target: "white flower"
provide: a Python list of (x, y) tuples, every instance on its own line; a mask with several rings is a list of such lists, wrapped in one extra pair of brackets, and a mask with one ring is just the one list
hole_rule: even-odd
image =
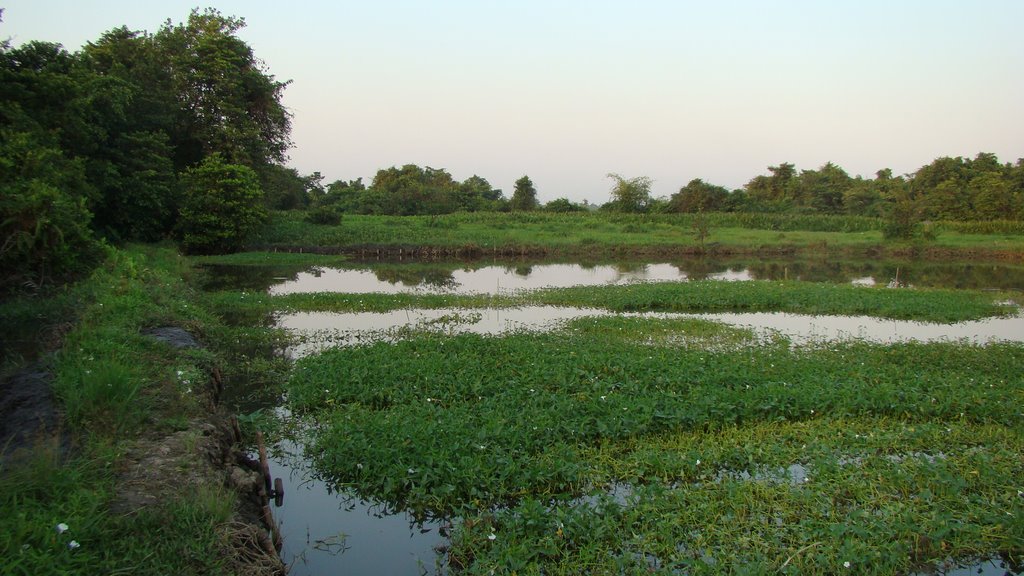
[(72, 550), (76, 549), (80, 547), (80, 545), (77, 541), (73, 540), (68, 543), (68, 549)]
[(849, 561), (845, 561), (843, 564), (843, 567), (848, 569), (851, 567), (851, 563)]
[(58, 523), (55, 528), (58, 534), (61, 534), (69, 530), (69, 526), (65, 523)]
[(407, 470), (408, 474), (415, 474), (416, 472), (417, 471), (413, 468), (410, 468)]
[(496, 534), (492, 533), (488, 535), (488, 540), (494, 541), (496, 538)]
[(697, 459), (695, 465), (698, 466), (701, 464), (701, 460), (699, 459)]
[(357, 469), (362, 470), (363, 468), (363, 464), (361, 463), (357, 463)]

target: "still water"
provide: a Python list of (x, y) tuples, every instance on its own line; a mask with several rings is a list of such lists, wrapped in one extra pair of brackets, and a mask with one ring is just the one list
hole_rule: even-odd
[[(208, 289), (263, 290), (273, 295), (308, 292), (504, 294), (545, 287), (590, 286), (656, 281), (789, 279), (874, 285), (943, 287), (1024, 291), (1024, 267), (1000, 263), (939, 263), (728, 260), (724, 261), (689, 260), (676, 262), (578, 263), (553, 262), (417, 263), (373, 263), (345, 268), (209, 266)], [(271, 461), (272, 472), (285, 481), (285, 505), (274, 512), (285, 538), (283, 556), (293, 575), (346, 574), (444, 574), (443, 556), (436, 549), (446, 543), (440, 522), (415, 523), (407, 513), (386, 510), (378, 503), (364, 501), (319, 479), (302, 456), (302, 446), (281, 444)], [(278, 315), (277, 325), (306, 336), (304, 343), (284, 352), (295, 359), (326, 347), (389, 337), (393, 330), (404, 327), (490, 334), (527, 330), (550, 330), (574, 318), (609, 314), (604, 310), (537, 306), (505, 309), (453, 310), (402, 310), (385, 313), (306, 313)], [(980, 345), (990, 341), (1024, 341), (1024, 316), (994, 318), (952, 325), (889, 320), (867, 317), (828, 317), (778, 313), (747, 314), (653, 314), (659, 317), (701, 318), (749, 328), (762, 337), (784, 336), (796, 345), (856, 338), (882, 343), (963, 339)], [(986, 558), (968, 568), (950, 566), (938, 574), (1014, 574), (999, 558)]]
[(1024, 314), (949, 324), (883, 319), (865, 316), (815, 316), (786, 313), (730, 313), (708, 314), (638, 313), (618, 314), (602, 310), (566, 307), (533, 306), (529, 307), (494, 309), (411, 309), (380, 313), (334, 313), (318, 312), (283, 314), (276, 320), (279, 326), (306, 337), (304, 342), (286, 351), (291, 357), (296, 358), (333, 346), (352, 344), (390, 336), (386, 333), (396, 328), (443, 330), (447, 333), (470, 333), (495, 335), (517, 331), (549, 330), (575, 318), (614, 315), (659, 318), (697, 318), (750, 329), (763, 338), (775, 335), (786, 337), (795, 345), (855, 339), (884, 344), (913, 341), (923, 342), (964, 340), (976, 344), (998, 341), (1024, 342)]
[(668, 262), (623, 261), (594, 263), (508, 260), (497, 261), (406, 263), (376, 262), (340, 267), (303, 266), (206, 266), (209, 272), (206, 287), (210, 289), (265, 290), (272, 294), (320, 292), (373, 293), (418, 293), (499, 294), (546, 287), (592, 286), (643, 281), (744, 280), (794, 280), (871, 285), (890, 285), (968, 289), (1024, 291), (1024, 266), (1006, 262), (923, 262), (724, 259), (720, 260), (687, 259)]

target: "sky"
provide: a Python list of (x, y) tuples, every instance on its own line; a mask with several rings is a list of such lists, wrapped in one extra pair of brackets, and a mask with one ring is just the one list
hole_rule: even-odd
[(118, 25), (154, 32), (168, 19), (180, 23), (198, 5), (245, 18), (247, 25), (239, 34), (278, 80), (291, 80), (282, 101), (293, 114), (291, 165), (304, 175), (318, 170), (328, 182), (361, 178), (368, 184), (379, 169), (410, 164), (447, 169), (458, 181), (478, 174), (511, 197), (516, 178), (529, 175), (543, 203), (559, 197), (600, 204), (609, 200), (612, 173), (653, 178), (652, 195), (668, 197), (695, 177), (733, 190), (782, 161), (810, 170), (832, 161), (854, 176), (872, 177), (882, 167), (909, 174), (938, 157), (994, 153), (1005, 163), (1024, 156), (1024, 0), (822, 0), (446, 1), (224, 1), (201, 4), (171, 0), (1, 0), (0, 36), (16, 45), (32, 40), (59, 42), (72, 52)]

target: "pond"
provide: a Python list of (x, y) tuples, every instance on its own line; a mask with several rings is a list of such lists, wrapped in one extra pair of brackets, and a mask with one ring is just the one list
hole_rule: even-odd
[[(1009, 290), (1024, 291), (1024, 267), (1002, 263), (826, 262), (825, 261), (747, 260), (603, 263), (502, 261), (498, 262), (367, 263), (345, 267), (292, 266), (273, 267), (208, 266), (207, 289), (259, 289), (274, 295), (307, 292), (504, 294), (544, 287), (620, 284), (653, 281), (786, 279), (843, 283)], [(285, 481), (286, 504), (274, 511), (284, 536), (283, 558), (295, 575), (338, 573), (434, 574), (447, 572), (439, 548), (447, 544), (442, 521), (418, 523), (409, 515), (360, 498), (319, 478), (302, 455), (303, 446), (281, 443), (271, 461), (272, 472)], [(390, 337), (402, 327), (494, 334), (526, 330), (548, 330), (575, 318), (610, 314), (600, 310), (566, 307), (534, 306), (504, 309), (401, 310), (384, 313), (302, 313), (277, 315), (277, 325), (306, 336), (304, 342), (284, 352), (295, 358), (332, 346)], [(752, 329), (760, 337), (784, 336), (795, 345), (854, 338), (883, 343), (963, 339), (980, 345), (990, 341), (1024, 341), (1024, 315), (953, 324), (942, 324), (889, 320), (866, 317), (822, 317), (780, 313), (731, 314), (654, 314), (670, 318), (700, 318)], [(1000, 558), (986, 558), (970, 568), (949, 567), (940, 574), (978, 573), (989, 574), (1013, 573)]]
[(1003, 262), (933, 262), (716, 259), (690, 259), (672, 261), (562, 262), (523, 260), (353, 263), (346, 267), (302, 266), (246, 266), (212, 265), (204, 267), (209, 271), (206, 289), (268, 290), (272, 295), (310, 292), (499, 294), (546, 287), (591, 286), (646, 281), (679, 281), (713, 279), (728, 281), (761, 280), (798, 280), (816, 282), (895, 285), (943, 288), (1024, 291), (1024, 265)]
[(1020, 315), (949, 324), (881, 319), (867, 316), (814, 316), (786, 313), (726, 313), (714, 314), (632, 313), (618, 314), (601, 310), (567, 307), (532, 306), (517, 308), (477, 309), (406, 309), (383, 313), (342, 313), (310, 312), (279, 315), (277, 325), (306, 337), (304, 342), (289, 349), (287, 353), (294, 358), (317, 352), (324, 347), (352, 344), (390, 337), (388, 332), (399, 328), (430, 329), (452, 333), (471, 333), (493, 335), (525, 330), (532, 331), (552, 329), (569, 320), (592, 316), (624, 316), (680, 319), (697, 318), (752, 329), (764, 339), (776, 334), (785, 337), (795, 345), (855, 339), (884, 344), (912, 341), (921, 342), (963, 340), (976, 344), (998, 341), (1024, 342), (1024, 315)]

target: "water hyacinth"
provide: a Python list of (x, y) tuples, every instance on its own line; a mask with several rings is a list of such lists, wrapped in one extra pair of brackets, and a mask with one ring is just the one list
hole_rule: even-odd
[[(451, 559), (468, 559), (467, 574), (515, 562), (524, 572), (570, 573), (585, 565), (596, 573), (630, 573), (633, 566), (685, 573), (727, 573), (738, 565), (770, 572), (787, 562), (794, 573), (832, 573), (858, 566), (858, 573), (909, 573), (907, 525), (923, 534), (938, 534), (934, 554), (961, 556), (968, 550), (991, 550), (1020, 533), (1003, 518), (1020, 510), (1021, 438), (1012, 431), (1021, 423), (1019, 399), (1024, 348), (1016, 344), (915, 343), (882, 345), (854, 341), (799, 349), (784, 341), (753, 342), (705, 324), (625, 318), (578, 321), (561, 332), (499, 336), (411, 334), (404, 340), (331, 350), (298, 361), (286, 395), (293, 415), (314, 417), (318, 425), (309, 439), (314, 468), (335, 485), (416, 513), (464, 519), (453, 531)], [(845, 549), (792, 554), (826, 537), (850, 542)], [(696, 334), (730, 346), (687, 346), (687, 337)], [(951, 515), (972, 529), (945, 533)], [(324, 405), (325, 385), (337, 404)], [(928, 458), (941, 445), (945, 458)], [(896, 461), (886, 457), (900, 452), (911, 454)], [(798, 462), (801, 475), (786, 474)]]

